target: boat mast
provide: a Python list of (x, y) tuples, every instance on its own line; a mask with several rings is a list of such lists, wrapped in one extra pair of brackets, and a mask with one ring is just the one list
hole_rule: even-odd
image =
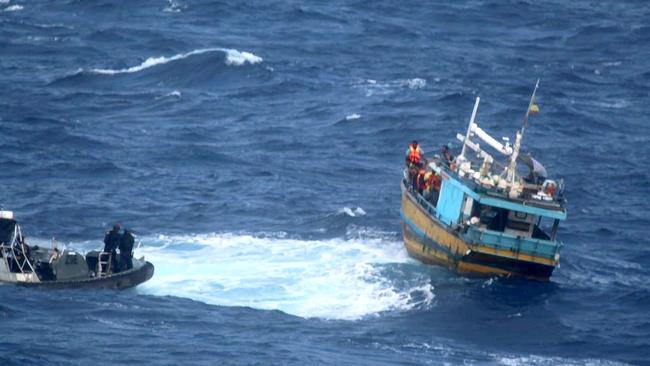
[(520, 150), (521, 144), (521, 140), (523, 139), (523, 135), (527, 126), (529, 115), (532, 107), (534, 103), (535, 95), (539, 85), (539, 78), (536, 83), (535, 87), (530, 99), (529, 104), (523, 119), (523, 124), (521, 130), (517, 131), (512, 155), (511, 156), (507, 174), (507, 180), (511, 185), (514, 183), (516, 176), (516, 170), (517, 158)]
[(480, 101), (480, 97), (477, 97), (475, 103), (471, 117), (469, 122), (467, 131), (464, 139), (459, 161), (464, 161), (465, 157), (466, 147), (470, 137), (472, 125), (474, 124), (478, 108)]

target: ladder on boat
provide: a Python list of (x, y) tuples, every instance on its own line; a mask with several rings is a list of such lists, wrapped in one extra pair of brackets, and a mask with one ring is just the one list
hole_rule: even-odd
[(98, 259), (96, 272), (98, 277), (106, 277), (111, 271), (111, 266), (112, 258), (111, 253), (107, 252), (102, 252), (98, 254)]

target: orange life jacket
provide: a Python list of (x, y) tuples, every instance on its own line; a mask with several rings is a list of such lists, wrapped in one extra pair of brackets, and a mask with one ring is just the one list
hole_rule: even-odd
[(419, 147), (414, 147), (413, 145), (409, 145), (409, 150), (408, 159), (411, 163), (415, 164), (419, 164), (421, 160), (421, 156)]
[(551, 195), (549, 196), (554, 197), (556, 192), (556, 184), (551, 182), (549, 182), (546, 186), (545, 190), (544, 190), (546, 194)]

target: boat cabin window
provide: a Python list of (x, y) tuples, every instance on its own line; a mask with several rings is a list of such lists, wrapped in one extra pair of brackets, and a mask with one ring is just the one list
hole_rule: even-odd
[(488, 230), (503, 232), (506, 226), (506, 222), (508, 214), (508, 210), (504, 209), (481, 204), (479, 203), (475, 203), (472, 209), (472, 217), (479, 217), (479, 226), (483, 227)]
[(489, 206), (474, 202), (471, 212), (471, 216), (479, 219), (477, 225), (483, 229), (500, 232), (513, 236), (547, 240), (552, 240), (554, 229), (550, 226), (555, 224), (553, 220), (541, 218), (539, 216), (519, 211), (513, 211), (501, 208)]
[(505, 232), (514, 236), (531, 237), (533, 229), (537, 220), (537, 216), (523, 212), (515, 211), (508, 211), (508, 217), (506, 221), (506, 227)]
[(552, 233), (558, 228), (555, 226), (555, 222), (560, 220), (555, 220), (550, 218), (540, 217), (537, 224), (534, 229), (532, 237), (536, 239), (548, 240), (552, 240)]

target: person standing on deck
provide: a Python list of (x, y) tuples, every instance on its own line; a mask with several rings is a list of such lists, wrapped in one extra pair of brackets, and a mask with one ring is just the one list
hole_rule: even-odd
[(413, 140), (406, 151), (406, 155), (405, 162), (407, 169), (408, 174), (409, 182), (414, 192), (418, 190), (418, 181), (417, 183), (419, 169), (422, 165), (422, 151), (417, 141)]
[(134, 242), (134, 238), (132, 234), (126, 229), (125, 229), (120, 241), (119, 245), (120, 255), (120, 271), (131, 269), (133, 268), (132, 259)]
[(410, 143), (406, 152), (406, 162), (407, 166), (412, 167), (410, 166), (420, 167), (422, 158), (422, 151), (417, 141), (413, 140), (411, 144)]
[(447, 165), (451, 167), (451, 165), (454, 161), (454, 156), (451, 151), (451, 147), (452, 147), (451, 143), (447, 143), (447, 144), (442, 146), (441, 153), (442, 151), (444, 161)]
[(425, 177), (425, 193), (424, 195), (427, 200), (435, 206), (437, 203), (439, 195), (441, 184), (441, 178), (439, 174), (435, 172), (429, 172)]
[(120, 229), (121, 229), (120, 224), (117, 223), (113, 225), (112, 230), (106, 233), (104, 240), (104, 252), (110, 253), (111, 257), (111, 268), (116, 271), (117, 268), (117, 253), (116, 251), (119, 245), (121, 240)]
[(425, 180), (425, 174), (426, 174), (424, 169), (419, 169), (418, 173), (416, 175), (414, 186), (414, 191), (416, 191), (421, 194), (422, 194), (425, 188), (426, 183)]

